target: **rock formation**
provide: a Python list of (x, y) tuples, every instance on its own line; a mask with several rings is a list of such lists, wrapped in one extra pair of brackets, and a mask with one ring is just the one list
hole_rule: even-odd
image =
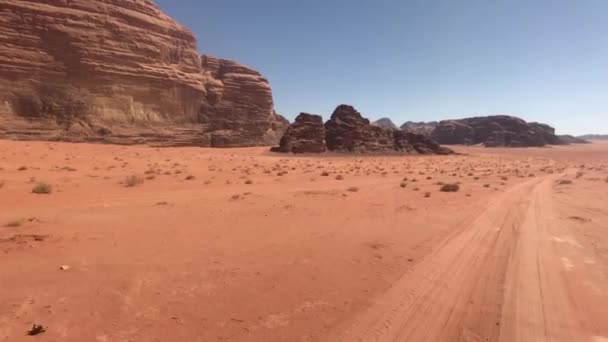
[(321, 116), (312, 114), (302, 113), (295, 119), (293, 124), (289, 126), (285, 134), (280, 141), (280, 146), (271, 150), (275, 152), (292, 153), (324, 153), (327, 149), (325, 139), (326, 134), (324, 124)]
[(439, 143), (444, 144), (483, 144), (487, 147), (497, 147), (501, 146), (514, 147), (544, 146), (548, 144), (563, 144), (555, 134), (555, 130), (551, 127), (547, 125), (538, 123), (529, 123), (519, 118), (503, 115), (495, 115), (497, 116), (478, 117), (456, 120), (452, 120), (442, 121), (435, 127), (430, 136)]
[(415, 122), (409, 121), (405, 123), (400, 127), (402, 130), (418, 134), (424, 134), (422, 135), (430, 136), (431, 133), (438, 124), (438, 122)]
[(394, 141), (391, 133), (379, 127), (371, 125), (369, 120), (365, 118), (355, 109), (351, 106), (345, 105), (340, 105), (334, 111), (329, 121), (325, 123), (326, 133), (326, 140), (328, 149), (332, 151), (347, 152), (386, 152), (394, 150)]
[(393, 131), (399, 130), (399, 128), (394, 124), (390, 118), (382, 118), (378, 120), (373, 122), (372, 125), (377, 126), (386, 130)]
[(587, 140), (577, 137), (575, 137), (571, 135), (559, 135), (558, 138), (565, 144), (590, 144), (591, 142)]
[(0, 0), (0, 137), (23, 139), (44, 139), (78, 141), (102, 141), (122, 143), (155, 143), (171, 145), (236, 146), (268, 144), (274, 143), (287, 126), (287, 121), (275, 113), (269, 83), (259, 73), (235, 62), (198, 55), (194, 34), (161, 12), (152, 0), (47, 0), (43, 1), (21, 0)]
[(586, 134), (588, 135), (579, 136), (576, 138), (587, 140), (594, 140), (599, 141), (608, 140), (608, 134)]
[[(297, 118), (295, 123), (291, 125), (282, 139), (279, 147), (271, 149), (276, 152), (314, 152), (319, 153), (328, 150), (337, 152), (360, 153), (405, 153), (428, 154), (450, 154), (454, 152), (449, 149), (444, 148), (428, 137), (414, 133), (397, 130), (387, 130), (373, 125), (354, 108), (347, 105), (339, 105), (322, 129), (322, 117), (303, 113)], [(320, 135), (324, 133), (324, 138)]]

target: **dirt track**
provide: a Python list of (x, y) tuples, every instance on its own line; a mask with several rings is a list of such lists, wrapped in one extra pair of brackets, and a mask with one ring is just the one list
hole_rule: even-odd
[[(266, 153), (263, 149), (211, 150), (8, 142), (1, 141), (0, 150), (0, 341), (278, 341), (576, 341), (605, 342), (608, 335), (608, 196), (608, 144), (540, 149), (499, 149), (459, 148), (468, 155), (444, 157), (288, 157)], [(32, 187), (41, 180), (54, 186), (50, 195), (32, 195)], [(459, 182), (461, 189), (455, 193), (438, 192), (440, 182)], [(32, 324), (43, 324), (48, 331), (33, 338), (24, 335)], [(126, 175), (146, 177), (144, 184), (125, 188)]]
[(516, 186), (489, 202), (487, 207), (472, 220), (460, 225), (455, 233), (439, 245), (436, 250), (405, 275), (369, 309), (354, 320), (351, 327), (337, 337), (328, 340), (357, 341), (604, 341), (608, 335), (608, 327), (605, 322), (608, 304), (605, 294), (606, 280), (591, 269), (596, 262), (593, 250), (587, 250), (568, 234), (568, 227), (559, 218), (558, 208), (553, 201), (553, 186), (558, 176), (545, 176)]

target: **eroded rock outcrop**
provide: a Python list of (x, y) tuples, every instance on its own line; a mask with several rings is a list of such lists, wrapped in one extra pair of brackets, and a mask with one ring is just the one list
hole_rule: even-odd
[(386, 152), (394, 150), (394, 141), (391, 133), (379, 127), (371, 125), (369, 120), (363, 117), (354, 107), (346, 105), (340, 105), (334, 111), (329, 121), (325, 122), (326, 134), (326, 140), (328, 149), (332, 151), (347, 152)]
[[(389, 130), (370, 124), (369, 120), (363, 117), (354, 107), (347, 105), (339, 105), (322, 129), (322, 120), (320, 116), (307, 114), (301, 114), (290, 127), (285, 135), (281, 140), (280, 146), (271, 150), (277, 152), (313, 152), (320, 153), (326, 150), (338, 152), (357, 153), (405, 153), (428, 154), (450, 154), (454, 152), (449, 149), (442, 147), (431, 139), (423, 135), (397, 130)], [(324, 132), (324, 141), (320, 136)]]
[(280, 141), (279, 147), (271, 149), (275, 152), (292, 153), (324, 153), (327, 149), (325, 138), (326, 133), (322, 118), (321, 116), (307, 113), (302, 113), (296, 118), (294, 123), (290, 125), (285, 134)]
[(43, 0), (0, 0), (0, 137), (23, 139), (44, 139), (78, 141), (103, 141), (121, 143), (154, 143), (170, 145), (231, 146), (270, 144), (274, 143), (287, 126), (287, 121), (274, 112), (271, 92), (267, 80), (255, 71), (234, 62), (198, 55), (194, 34), (163, 13), (151, 0)]

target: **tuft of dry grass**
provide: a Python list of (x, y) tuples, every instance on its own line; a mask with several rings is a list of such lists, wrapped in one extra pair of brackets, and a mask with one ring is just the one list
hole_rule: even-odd
[(37, 194), (50, 194), (52, 191), (52, 186), (46, 183), (41, 183), (43, 182), (39, 183), (32, 189), (32, 193)]
[(573, 181), (565, 179), (561, 179), (563, 180), (559, 180), (558, 183), (560, 185), (568, 185), (573, 183)]
[(22, 166), (17, 169), (19, 171), (24, 171), (28, 169), (26, 166)]
[(125, 187), (134, 187), (140, 185), (144, 183), (144, 179), (140, 176), (136, 175), (131, 175), (127, 177), (124, 182)]
[(16, 228), (21, 226), (24, 224), (24, 220), (22, 219), (18, 219), (20, 220), (13, 220), (8, 222), (3, 226), (11, 228)]
[(338, 175), (334, 178), (337, 180), (344, 180), (344, 177), (342, 175)]
[(248, 180), (245, 181), (244, 184), (249, 185), (253, 184), (253, 181), (248, 179)]
[(192, 175), (189, 175), (184, 179), (188, 181), (190, 180), (194, 180), (196, 177)]
[(426, 192), (424, 197), (426, 198), (430, 198), (431, 197), (431, 193), (430, 192)]
[(359, 190), (359, 188), (357, 187), (351, 187), (347, 189), (347, 191), (352, 192), (358, 192)]
[(461, 189), (460, 188), (459, 184), (454, 183), (452, 184), (445, 184), (441, 186), (440, 191), (443, 192), (457, 192)]
[(326, 177), (329, 176), (329, 172), (325, 171), (321, 173), (320, 176)]

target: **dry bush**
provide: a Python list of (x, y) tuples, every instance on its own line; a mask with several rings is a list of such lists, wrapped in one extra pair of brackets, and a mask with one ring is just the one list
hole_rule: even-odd
[(490, 186), (490, 184), (484, 184), (483, 187), (485, 188), (489, 188)]
[(141, 177), (137, 175), (131, 175), (126, 178), (124, 184), (127, 187), (134, 187), (138, 185), (140, 185), (144, 183), (144, 179)]
[(329, 172), (325, 171), (321, 173), (320, 176), (326, 177), (329, 176)]
[(17, 169), (19, 171), (24, 171), (28, 169), (26, 166), (22, 166)]
[(46, 183), (39, 183), (32, 189), (32, 193), (39, 194), (50, 194), (52, 191), (52, 186)]
[(573, 183), (573, 181), (564, 179), (560, 180), (558, 182), (559, 185), (568, 185)]
[(359, 190), (359, 188), (357, 187), (351, 187), (347, 189), (347, 191), (352, 192), (358, 192)]
[(426, 192), (424, 197), (426, 198), (430, 198), (431, 197), (431, 193), (430, 192)]
[(337, 180), (344, 180), (344, 177), (342, 175), (338, 175), (334, 178)]
[(253, 184), (253, 181), (251, 180), (246, 180), (244, 183), (244, 184), (249, 185)]
[(21, 219), (17, 220), (10, 221), (4, 225), (6, 226), (4, 227), (15, 228), (22, 226), (24, 222), (24, 220)]
[(407, 187), (407, 183), (405, 181), (400, 183), (400, 187), (403, 188)]
[(454, 183), (452, 184), (445, 184), (441, 186), (440, 191), (443, 192), (457, 192), (460, 190), (460, 186), (458, 184)]
[(195, 176), (191, 175), (189, 175), (184, 179), (188, 181), (190, 180), (194, 180), (195, 178)]

